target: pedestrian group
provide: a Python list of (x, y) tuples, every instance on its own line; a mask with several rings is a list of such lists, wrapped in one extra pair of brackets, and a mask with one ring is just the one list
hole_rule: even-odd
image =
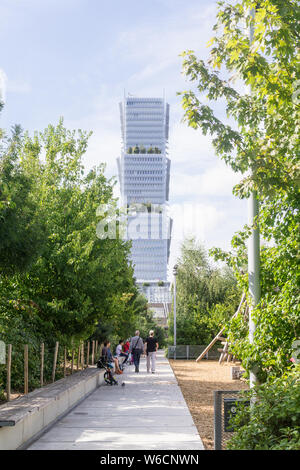
[(150, 373), (150, 368), (152, 373), (155, 373), (156, 359), (156, 355), (159, 345), (157, 340), (154, 335), (154, 331), (150, 329), (149, 335), (144, 342), (140, 335), (140, 331), (136, 329), (135, 334), (132, 338), (125, 341), (120, 339), (115, 352), (115, 356), (112, 355), (110, 348), (110, 342), (105, 340), (101, 355), (104, 360), (113, 367), (114, 365), (116, 374), (122, 374), (122, 369), (119, 363), (119, 358), (124, 357), (123, 365), (129, 362), (134, 364), (136, 373), (139, 373), (140, 359), (143, 354), (146, 355), (147, 372)]

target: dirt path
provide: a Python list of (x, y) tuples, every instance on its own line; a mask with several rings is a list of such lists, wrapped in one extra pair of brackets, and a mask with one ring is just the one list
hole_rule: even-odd
[(224, 363), (220, 366), (218, 361), (210, 361), (203, 360), (198, 363), (194, 360), (170, 360), (170, 362), (194, 421), (206, 449), (213, 449), (214, 444), (213, 440), (214, 424), (213, 390), (240, 390), (249, 388), (243, 380), (232, 380), (230, 374), (230, 368), (233, 364)]

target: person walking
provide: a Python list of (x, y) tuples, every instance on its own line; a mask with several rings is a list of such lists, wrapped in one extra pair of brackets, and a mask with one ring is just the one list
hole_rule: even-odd
[(147, 373), (150, 373), (150, 364), (151, 366), (151, 373), (155, 373), (156, 356), (156, 352), (158, 349), (159, 345), (156, 338), (154, 336), (154, 331), (150, 329), (149, 336), (145, 341), (144, 350), (145, 355), (146, 353), (147, 361)]
[(129, 350), (132, 355), (133, 355), (133, 359), (135, 367), (135, 372), (139, 374), (139, 371), (140, 357), (143, 352), (144, 348), (144, 344), (142, 339), (140, 336), (140, 331), (136, 329), (135, 336), (131, 338), (130, 346)]

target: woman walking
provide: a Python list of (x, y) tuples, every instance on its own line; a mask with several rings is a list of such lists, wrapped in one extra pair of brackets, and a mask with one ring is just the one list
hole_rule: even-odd
[(159, 345), (156, 338), (154, 336), (154, 331), (150, 329), (149, 336), (146, 340), (145, 343), (144, 352), (147, 356), (147, 373), (150, 373), (150, 364), (151, 366), (151, 372), (155, 374), (156, 353), (158, 349)]
[(142, 338), (140, 338), (140, 331), (136, 329), (135, 336), (131, 339), (129, 351), (133, 355), (133, 359), (135, 367), (135, 372), (139, 374), (139, 369), (140, 357), (143, 352), (144, 346)]

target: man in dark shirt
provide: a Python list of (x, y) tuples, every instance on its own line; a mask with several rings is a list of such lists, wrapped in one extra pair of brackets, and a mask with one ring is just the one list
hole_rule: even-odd
[(154, 336), (154, 331), (150, 329), (149, 336), (145, 342), (144, 352), (147, 356), (147, 372), (150, 373), (150, 362), (151, 364), (151, 369), (152, 373), (155, 373), (156, 352), (157, 351), (159, 346), (157, 341), (155, 337)]

